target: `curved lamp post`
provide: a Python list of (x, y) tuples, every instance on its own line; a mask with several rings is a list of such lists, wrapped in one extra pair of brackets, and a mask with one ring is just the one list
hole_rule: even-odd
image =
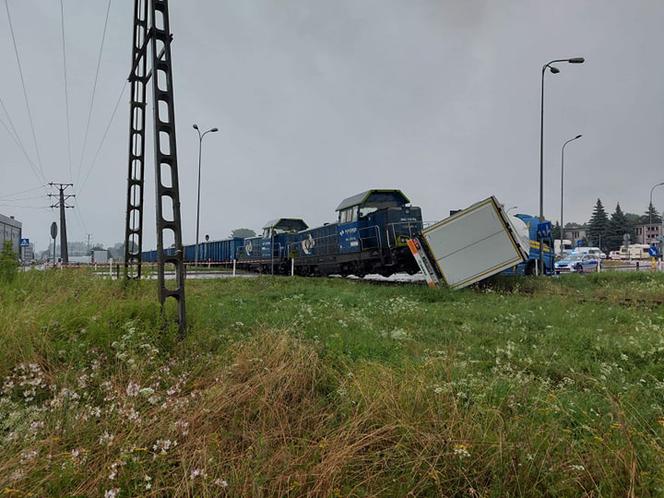
[(562, 255), (563, 251), (564, 239), (564, 220), (563, 216), (564, 196), (563, 197), (564, 189), (564, 160), (565, 148), (569, 143), (578, 139), (583, 136), (580, 134), (575, 137), (568, 140), (563, 144), (561, 154), (561, 188), (560, 211), (560, 237), (561, 241), (560, 248), (560, 254)]
[(200, 197), (201, 175), (201, 156), (202, 142), (203, 138), (206, 134), (210, 133), (219, 132), (218, 128), (212, 128), (202, 133), (201, 132), (197, 124), (193, 124), (193, 128), (197, 131), (199, 138), (198, 170), (198, 177), (197, 200), (196, 223), (196, 235), (195, 258), (195, 268), (198, 264), (199, 256), (199, 231), (200, 209)]
[[(545, 74), (548, 69), (552, 74), (556, 74), (560, 72), (560, 69), (551, 65), (555, 63), (568, 63), (577, 64), (584, 63), (585, 59), (582, 57), (576, 57), (572, 58), (551, 60), (542, 67), (541, 78), (541, 100), (540, 145), (540, 179), (539, 183), (540, 188), (539, 197), (539, 215), (540, 221), (544, 221), (543, 204), (543, 178), (544, 174), (543, 159), (544, 131), (543, 133), (544, 123), (544, 88)], [(540, 245), (540, 269), (544, 271), (544, 260), (543, 241), (539, 239)]]
[(661, 182), (656, 184), (651, 188), (650, 193), (649, 208), (648, 206), (649, 212), (649, 224), (652, 225), (652, 209), (651, 211), (652, 203), (653, 192), (657, 187), (662, 186), (664, 186), (664, 182)]

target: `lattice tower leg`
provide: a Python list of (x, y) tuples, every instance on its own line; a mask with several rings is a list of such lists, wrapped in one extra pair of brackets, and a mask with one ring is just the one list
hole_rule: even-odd
[[(152, 12), (152, 85), (153, 89), (155, 166), (156, 172), (156, 201), (158, 274), (159, 296), (162, 306), (169, 296), (177, 301), (180, 332), (183, 336), (185, 329), (185, 282), (182, 241), (177, 157), (170, 42), (171, 41), (168, 4), (168, 0), (151, 0)], [(175, 283), (170, 288), (166, 286), (165, 273), (166, 265), (175, 272)], [(173, 250), (165, 251), (165, 241), (174, 245)]]
[(129, 151), (126, 216), (125, 243), (125, 277), (131, 279), (141, 279), (141, 261), (143, 230), (144, 178), (145, 152), (146, 97), (146, 87), (149, 77), (147, 73), (147, 46), (149, 33), (148, 26), (148, 0), (135, 0), (132, 54), (132, 72), (129, 77), (131, 89), (130, 102)]

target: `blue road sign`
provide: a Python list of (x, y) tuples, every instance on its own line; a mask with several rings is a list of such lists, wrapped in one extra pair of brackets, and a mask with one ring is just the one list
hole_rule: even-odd
[(29, 239), (25, 238), (22, 238), (21, 237), (19, 246), (22, 247), (29, 247), (30, 243)]
[(652, 245), (649, 248), (649, 255), (652, 257), (656, 257), (659, 255), (659, 251), (657, 247), (658, 246)]

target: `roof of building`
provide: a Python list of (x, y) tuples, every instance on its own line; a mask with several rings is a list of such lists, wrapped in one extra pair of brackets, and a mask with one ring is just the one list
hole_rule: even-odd
[(343, 200), (335, 210), (340, 211), (352, 207), (360, 205), (369, 205), (380, 208), (385, 207), (395, 207), (410, 203), (410, 201), (399, 189), (373, 189), (354, 195)]
[(17, 228), (21, 228), (22, 227), (22, 223), (11, 217), (5, 216), (1, 214), (0, 215), (0, 222)]

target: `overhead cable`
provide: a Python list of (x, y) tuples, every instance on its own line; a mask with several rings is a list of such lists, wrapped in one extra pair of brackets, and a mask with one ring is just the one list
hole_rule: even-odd
[(108, 23), (111, 4), (112, 4), (112, 0), (108, 0), (104, 24), (98, 56), (96, 69), (89, 106), (82, 148), (79, 162), (77, 170), (77, 177), (76, 184), (80, 178), (82, 166), (87, 145), (95, 98), (97, 85), (100, 72), (102, 57), (105, 41)]
[(0, 195), (0, 200), (7, 197), (12, 197), (36, 191), (45, 188), (45, 185), (40, 185), (40, 186), (24, 190), (17, 192), (12, 193), (3, 195)]
[(116, 115), (119, 105), (125, 92), (127, 86), (128, 80), (125, 80), (123, 86), (116, 102), (113, 110), (109, 120), (107, 124), (103, 135), (99, 145), (93, 158), (88, 168), (87, 173), (83, 180), (80, 184), (79, 191), (79, 195), (82, 190), (86, 184), (91, 172), (94, 168), (100, 152), (104, 144), (108, 134), (110, 128)]
[(21, 61), (17, 45), (9, 7), (8, 0), (5, 0), (5, 6), (7, 14), (14, 51), (17, 62), (23, 94), (28, 116), (37, 158), (37, 164), (41, 173), (42, 177), (45, 177), (35, 130), (34, 123), (27, 93), (22, 67)]
[(68, 162), (68, 168), (70, 180), (73, 182), (71, 149), (71, 130), (70, 121), (68, 81), (67, 67), (66, 44), (64, 12), (64, 4), (63, 0), (60, 0), (61, 24), (62, 45), (63, 63), (64, 86), (65, 106), (67, 140)]
[(30, 167), (32, 171), (35, 175), (38, 181), (46, 183), (46, 180), (44, 176), (34, 163), (27, 153), (20, 138), (20, 135), (15, 134), (15, 129), (12, 122), (10, 117), (8, 116), (10, 123), (10, 127), (3, 121), (5, 120), (0, 119), (0, 124), (5, 128), (7, 132), (22, 152), (27, 160)]

